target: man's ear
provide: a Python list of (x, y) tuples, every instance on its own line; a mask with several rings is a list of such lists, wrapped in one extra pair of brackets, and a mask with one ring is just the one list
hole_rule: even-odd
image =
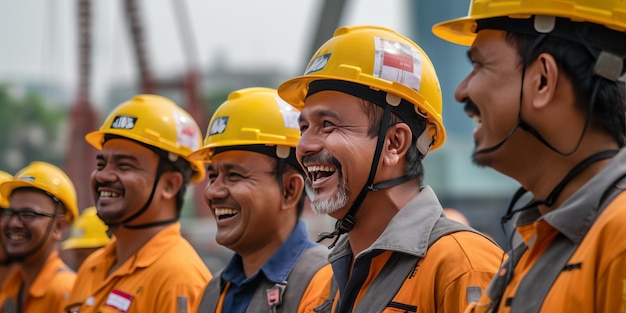
[(172, 199), (176, 197), (181, 188), (183, 184), (183, 177), (181, 173), (176, 171), (169, 171), (162, 173), (161, 178), (159, 183), (162, 184), (162, 194), (163, 198), (168, 199)]
[(53, 229), (51, 233), (51, 235), (55, 241), (60, 241), (63, 239), (63, 235), (65, 231), (70, 225), (70, 224), (67, 219), (67, 215), (68, 213), (63, 214), (65, 215), (59, 215), (55, 218), (54, 223)]
[(292, 207), (296, 207), (301, 197), (302, 193), (304, 189), (304, 179), (300, 174), (295, 171), (288, 170), (287, 172), (283, 174), (283, 189), (282, 193), (283, 199), (283, 209), (287, 209)]
[(386, 137), (382, 155), (383, 165), (392, 166), (398, 163), (404, 156), (407, 152), (412, 141), (412, 133), (410, 127), (404, 123), (398, 123), (388, 128), (386, 133)]
[(534, 94), (533, 101), (533, 108), (539, 109), (550, 103), (555, 95), (559, 76), (558, 66), (553, 56), (547, 53), (542, 53), (537, 58), (535, 62), (535, 69), (533, 83)]

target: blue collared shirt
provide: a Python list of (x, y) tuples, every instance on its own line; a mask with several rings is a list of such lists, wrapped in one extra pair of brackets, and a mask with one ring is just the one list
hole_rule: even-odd
[(223, 312), (236, 313), (245, 313), (250, 302), (257, 288), (262, 280), (266, 279), (274, 283), (282, 283), (286, 281), (289, 274), (297, 262), (302, 253), (315, 245), (309, 238), (304, 221), (299, 221), (291, 235), (288, 238), (262, 267), (254, 274), (246, 278), (243, 269), (242, 260), (241, 256), (235, 254), (221, 274), (222, 282), (228, 281), (232, 283), (225, 297), (223, 305)]

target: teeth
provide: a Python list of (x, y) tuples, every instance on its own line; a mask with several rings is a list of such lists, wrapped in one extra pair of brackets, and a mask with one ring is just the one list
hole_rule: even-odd
[(8, 238), (12, 240), (22, 240), (26, 239), (26, 236), (25, 235), (11, 234), (9, 236), (8, 234)]
[(479, 124), (483, 121), (481, 119), (480, 116), (476, 115), (474, 115), (472, 119), (474, 122), (474, 123)]
[(334, 173), (336, 169), (334, 167), (326, 165), (314, 165), (312, 166), (306, 166), (307, 170), (311, 175), (311, 179), (313, 180), (317, 180), (322, 174), (320, 173)]
[(226, 215), (232, 216), (238, 213), (236, 210), (228, 208), (216, 208), (214, 209), (216, 217), (220, 217)]
[(317, 165), (315, 166), (307, 166), (307, 171), (312, 173), (315, 172), (323, 171), (324, 172), (333, 172), (334, 170), (333, 168), (329, 166)]
[(101, 191), (100, 193), (100, 197), (108, 197), (115, 198), (120, 197), (120, 194), (115, 192), (107, 191)]

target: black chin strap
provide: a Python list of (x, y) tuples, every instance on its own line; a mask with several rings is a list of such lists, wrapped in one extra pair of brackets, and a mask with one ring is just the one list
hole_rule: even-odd
[[(474, 155), (489, 153), (499, 149), (513, 134), (519, 127), (530, 134), (551, 150), (563, 156), (569, 156), (576, 152), (580, 146), (588, 128), (590, 123), (599, 86), (600, 81), (599, 77), (595, 80), (589, 103), (587, 112), (582, 130), (574, 147), (568, 151), (562, 151), (550, 144), (534, 127), (524, 120), (522, 116), (523, 88), (527, 66), (525, 61), (522, 68), (519, 101), (518, 122), (500, 142), (493, 146), (476, 151)], [(531, 45), (530, 52), (541, 43), (547, 36), (543, 34), (537, 37)]]
[(174, 218), (161, 221), (152, 222), (143, 224), (133, 225), (128, 224), (146, 212), (152, 202), (158, 183), (164, 171), (164, 168), (162, 164), (163, 160), (160, 160), (158, 166), (157, 171), (150, 195), (148, 199), (142, 208), (138, 211), (129, 217), (123, 220), (122, 222), (114, 224), (108, 224), (109, 229), (113, 229), (117, 228), (122, 227), (129, 229), (142, 229), (154, 227), (171, 224), (175, 222), (179, 219), (180, 212), (178, 212)]
[(384, 109), (377, 141), (376, 149), (374, 155), (367, 182), (363, 187), (346, 215), (341, 219), (336, 222), (334, 232), (323, 232), (318, 235), (318, 243), (326, 239), (330, 239), (335, 238), (334, 242), (327, 248), (331, 249), (335, 246), (341, 235), (346, 233), (352, 230), (356, 221), (355, 216), (365, 197), (369, 191), (375, 191), (396, 186), (415, 178), (411, 176), (404, 176), (392, 179), (375, 184), (373, 182), (376, 172), (377, 166), (379, 162), (391, 112), (390, 105), (386, 105)]
[(566, 185), (583, 170), (594, 163), (606, 159), (611, 158), (617, 154), (619, 150), (606, 150), (591, 155), (582, 161), (573, 168), (551, 192), (546, 199), (534, 199), (522, 207), (517, 209), (513, 209), (518, 200), (528, 191), (521, 187), (519, 188), (514, 195), (510, 203), (506, 213), (501, 219), (501, 224), (503, 225), (509, 221), (516, 213), (541, 205), (552, 206)]

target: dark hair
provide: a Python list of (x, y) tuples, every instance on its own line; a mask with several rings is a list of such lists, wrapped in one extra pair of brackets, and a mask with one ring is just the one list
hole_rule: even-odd
[[(624, 82), (612, 81), (593, 74), (596, 57), (590, 53), (594, 51), (589, 47), (577, 42), (548, 35), (532, 35), (508, 31), (507, 40), (515, 46), (519, 57), (520, 65), (525, 67), (538, 57), (542, 53), (547, 53), (553, 56), (562, 72), (570, 79), (573, 88), (576, 105), (581, 111), (591, 115), (590, 125), (603, 128), (612, 135), (614, 139), (620, 147), (625, 145), (626, 138), (625, 111), (626, 99)], [(592, 113), (587, 112), (589, 107), (592, 94), (596, 83), (598, 84)], [(538, 41), (538, 36), (546, 37)]]
[[(176, 196), (176, 207), (178, 214), (182, 209), (188, 184), (193, 174), (193, 171), (189, 162), (181, 157), (180, 157), (174, 162), (170, 161), (164, 157), (161, 153), (156, 153), (160, 156), (159, 167), (163, 173), (166, 172), (177, 172), (181, 173), (183, 178), (183, 182)], [(168, 152), (163, 151), (165, 155)]]
[[(412, 138), (410, 146), (405, 156), (406, 164), (405, 174), (408, 176), (415, 177), (421, 186), (424, 176), (424, 169), (422, 161), (423, 157), (417, 147), (417, 142), (416, 138), (421, 134), (412, 134)], [(361, 108), (368, 116), (369, 124), (368, 135), (371, 139), (379, 135), (383, 112), (383, 108), (375, 103), (362, 99), (358, 99)], [(391, 111), (389, 125), (391, 126), (400, 123), (406, 123), (396, 114)]]

